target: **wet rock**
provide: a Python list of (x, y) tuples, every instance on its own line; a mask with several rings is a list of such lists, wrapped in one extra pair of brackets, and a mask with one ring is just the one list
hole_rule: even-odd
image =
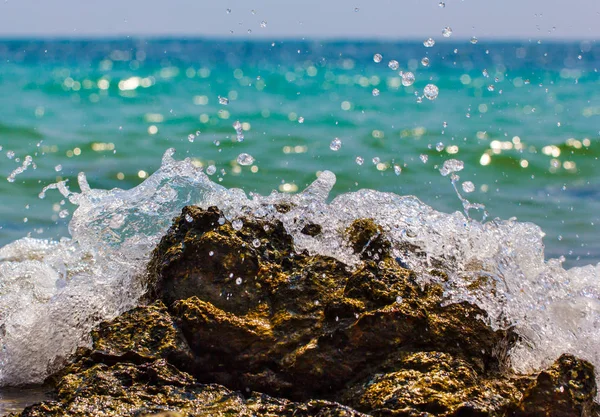
[(516, 404), (521, 394), (511, 381), (498, 375), (488, 378), (484, 377), (468, 362), (446, 353), (433, 352), (404, 352), (395, 364), (393, 372), (379, 374), (366, 381), (351, 388), (345, 394), (345, 402), (351, 404), (360, 410), (369, 410), (373, 415), (380, 416), (400, 415), (413, 416), (433, 415), (438, 416), (504, 416), (511, 404)]
[[(215, 208), (204, 210), (189, 206), (157, 248), (150, 269), (162, 297), (181, 328), (195, 355), (195, 361), (185, 369), (203, 380), (207, 378), (237, 389), (249, 389), (301, 400), (317, 397), (334, 398), (349, 380), (356, 380), (375, 373), (400, 350), (424, 349), (452, 353), (468, 361), (479, 370), (498, 369), (503, 358), (497, 355), (499, 346), (510, 343), (514, 335), (509, 331), (493, 331), (476, 317), (485, 317), (485, 312), (467, 303), (442, 306), (442, 289), (438, 286), (419, 287), (413, 272), (403, 268), (389, 256), (389, 245), (380, 227), (371, 220), (357, 220), (345, 232), (352, 247), (365, 258), (364, 264), (354, 271), (335, 259), (295, 252), (291, 240), (280, 223), (265, 224), (261, 221), (244, 218), (244, 227), (238, 231), (234, 230)], [(266, 243), (257, 248), (250, 244), (257, 237)]]
[(385, 239), (384, 233), (381, 227), (376, 224), (372, 219), (358, 219), (351, 224), (346, 231), (347, 238), (354, 252), (360, 255), (362, 259), (367, 259), (385, 255), (389, 250), (390, 246), (389, 242)]
[(544, 416), (548, 417), (571, 416), (592, 416), (594, 407), (596, 415), (598, 415), (598, 409), (593, 402), (597, 390), (593, 366), (589, 363), (578, 359), (571, 355), (562, 355), (550, 368), (539, 373), (531, 384), (526, 388), (521, 402), (514, 412), (513, 416), (524, 417)]
[(112, 365), (98, 364), (81, 372), (63, 377), (58, 384), (56, 401), (51, 401), (28, 407), (20, 415), (21, 417), (54, 416), (146, 416), (176, 417), (183, 416), (348, 416), (364, 416), (362, 414), (342, 405), (325, 401), (310, 401), (306, 403), (296, 403), (259, 394), (252, 394), (247, 398), (240, 393), (215, 384), (198, 384), (193, 377), (178, 370), (163, 359), (139, 365), (125, 362)]
[[(186, 207), (157, 247), (150, 264), (151, 296), (158, 300), (99, 326), (92, 334), (92, 349), (80, 349), (78, 360), (51, 379), (56, 387), (56, 401), (25, 409), (23, 416), (86, 415), (187, 415), (354, 416), (361, 412), (376, 416), (499, 416), (593, 416), (596, 387), (592, 365), (571, 356), (563, 356), (548, 370), (529, 376), (512, 375), (506, 372), (507, 353), (518, 338), (511, 329), (495, 331), (486, 325), (486, 312), (468, 302), (448, 304), (439, 284), (419, 284), (416, 274), (391, 257), (384, 231), (370, 219), (356, 221), (343, 233), (363, 262), (352, 268), (332, 258), (295, 252), (292, 240), (280, 222), (242, 218), (243, 228), (234, 228), (217, 208)], [(444, 271), (434, 271), (443, 281)]]

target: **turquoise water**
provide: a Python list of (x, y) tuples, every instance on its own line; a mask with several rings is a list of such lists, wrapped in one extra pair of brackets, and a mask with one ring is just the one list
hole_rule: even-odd
[[(25, 235), (56, 238), (65, 235), (70, 212), (75, 208), (57, 192), (48, 192), (45, 200), (37, 197), (43, 187), (66, 177), (75, 189), (77, 172), (85, 171), (92, 188), (132, 188), (160, 166), (161, 155), (172, 146), (180, 159), (188, 155), (204, 166), (215, 165), (214, 182), (266, 195), (273, 189), (293, 192), (313, 181), (317, 172), (328, 168), (339, 177), (334, 194), (365, 188), (415, 195), (439, 211), (452, 212), (463, 208), (448, 179), (439, 173), (442, 162), (453, 157), (466, 163), (460, 174), (461, 180), (474, 182), (475, 192), (462, 194), (473, 202), (485, 204), (491, 216), (535, 222), (546, 232), (547, 257), (566, 256), (566, 267), (600, 262), (600, 242), (597, 236), (600, 219), (600, 76), (600, 47), (595, 43), (471, 43), (467, 41), (441, 42), (428, 49), (421, 43), (333, 42), (237, 42), (213, 40), (120, 40), (86, 41), (0, 41), (0, 246)], [(439, 86), (438, 99), (417, 101), (426, 84)], [(30, 155), (33, 163), (12, 182), (5, 180)], [(255, 157), (254, 165), (241, 166), (234, 161), (242, 151)], [(399, 70), (415, 73), (415, 85), (402, 86)], [(245, 141), (238, 143), (233, 123), (240, 121)], [(329, 145), (337, 136), (342, 147), (334, 152)], [(398, 60), (398, 70), (389, 69), (389, 60)], [(373, 62), (375, 53), (383, 56), (381, 63)], [(420, 63), (423, 57), (430, 59), (427, 68)], [(228, 104), (220, 104), (219, 97), (228, 98)]]

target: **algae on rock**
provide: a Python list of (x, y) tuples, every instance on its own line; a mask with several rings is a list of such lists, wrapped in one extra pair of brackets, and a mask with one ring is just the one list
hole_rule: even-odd
[[(485, 324), (486, 311), (466, 302), (446, 304), (440, 284), (418, 284), (415, 273), (403, 267), (401, 260), (392, 258), (383, 230), (370, 219), (358, 219), (344, 232), (350, 249), (362, 259), (354, 269), (332, 258), (295, 251), (293, 241), (281, 222), (245, 217), (241, 230), (236, 230), (217, 208), (186, 207), (155, 250), (149, 266), (150, 288), (149, 299), (156, 301), (126, 313), (109, 323), (104, 323), (92, 333), (93, 345), (90, 350), (80, 349), (78, 360), (52, 378), (57, 388), (57, 400), (28, 408), (21, 416), (88, 415), (136, 415), (175, 412), (185, 415), (284, 415), (357, 416), (365, 413), (376, 416), (592, 416), (596, 389), (592, 365), (565, 354), (548, 370), (528, 376), (511, 375), (505, 368), (506, 354), (518, 338), (512, 330), (494, 330)], [(321, 228), (312, 224), (301, 230), (309, 236), (320, 234)]]

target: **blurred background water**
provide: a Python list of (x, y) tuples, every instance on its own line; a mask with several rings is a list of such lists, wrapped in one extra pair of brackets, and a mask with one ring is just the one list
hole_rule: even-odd
[[(600, 262), (600, 242), (597, 236), (600, 219), (600, 76), (600, 48), (596, 42), (513, 42), (439, 41), (430, 48), (419, 42), (226, 41), (206, 39), (126, 40), (0, 40), (0, 246), (23, 236), (55, 238), (67, 235), (66, 226), (74, 207), (57, 192), (48, 192), (45, 200), (37, 197), (44, 186), (65, 178), (76, 191), (76, 173), (85, 171), (92, 188), (132, 188), (158, 168), (162, 154), (169, 146), (177, 149), (176, 158), (190, 157), (206, 169), (214, 164), (212, 179), (226, 186), (264, 194), (274, 190), (296, 192), (314, 180), (316, 173), (327, 168), (337, 174), (336, 194), (364, 188), (414, 195), (438, 210), (449, 212), (463, 209), (447, 177), (439, 175), (442, 162), (453, 157), (466, 163), (460, 180), (474, 182), (474, 192), (465, 195), (470, 201), (485, 204), (491, 217), (510, 218), (537, 223), (546, 233), (547, 257), (566, 256), (566, 267)], [(235, 158), (244, 151), (256, 158), (253, 165), (240, 166)], [(437, 100), (422, 98), (427, 83), (439, 87)], [(400, 71), (414, 73), (416, 81), (411, 86), (403, 86)], [(239, 142), (233, 125), (237, 122), (245, 141)], [(339, 151), (329, 149), (335, 137), (341, 140)], [(28, 168), (21, 174), (10, 176), (18, 167)]]

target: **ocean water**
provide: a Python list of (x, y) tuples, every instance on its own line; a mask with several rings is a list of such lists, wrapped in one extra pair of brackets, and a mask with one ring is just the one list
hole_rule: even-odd
[[(328, 169), (336, 173), (338, 180), (333, 194), (367, 188), (416, 196), (439, 211), (452, 212), (462, 207), (449, 181), (438, 172), (444, 160), (454, 157), (466, 163), (459, 182), (472, 181), (475, 190), (467, 198), (486, 206), (490, 217), (533, 222), (543, 227), (547, 257), (566, 257), (565, 266), (583, 265), (600, 261), (600, 240), (596, 238), (600, 217), (600, 76), (600, 46), (594, 42), (569, 43), (450, 41), (440, 37), (432, 48), (420, 42), (319, 42), (315, 41), (237, 42), (218, 40), (190, 40), (0, 41), (0, 245), (27, 235), (44, 238), (64, 236), (73, 207), (56, 192), (42, 200), (37, 197), (43, 187), (60, 179), (73, 180), (80, 171), (85, 171), (93, 188), (131, 188), (159, 167), (162, 154), (169, 146), (177, 149), (178, 155), (194, 157), (199, 165), (216, 167), (213, 179), (223, 185), (265, 194), (272, 190), (297, 191), (313, 181), (317, 172)], [(425, 85), (432, 83), (439, 87), (439, 97), (432, 101), (422, 97)], [(5, 180), (30, 155), (32, 164), (11, 183)], [(253, 167), (236, 164), (236, 157), (244, 151), (256, 158)], [(404, 87), (399, 71), (415, 73), (415, 84)], [(245, 142), (236, 142), (235, 121), (240, 121)], [(338, 152), (329, 149), (335, 137), (342, 142)], [(375, 53), (383, 55), (380, 63), (373, 62)], [(389, 63), (396, 60), (398, 69), (391, 70)], [(219, 103), (219, 97), (228, 98), (228, 105)], [(403, 170), (397, 176), (393, 165)], [(428, 67), (420, 62), (428, 57)]]
[[(450, 278), (443, 284), (447, 302), (470, 301), (488, 311), (487, 323), (495, 328), (514, 327), (522, 338), (509, 357), (515, 371), (530, 372), (548, 365), (565, 351), (600, 365), (600, 245), (596, 231), (600, 215), (600, 94), (600, 48), (594, 43), (575, 44), (438, 42), (430, 48), (420, 43), (330, 42), (229, 42), (213, 40), (115, 40), (111, 41), (5, 41), (0, 44), (0, 124), (1, 168), (7, 180), (0, 181), (0, 386), (40, 383), (79, 345), (89, 344), (89, 330), (101, 320), (110, 319), (134, 306), (145, 289), (140, 279), (153, 247), (185, 204), (218, 205), (235, 227), (242, 227), (245, 214), (283, 222), (298, 249), (333, 256), (352, 266), (358, 261), (344, 242), (342, 231), (356, 218), (371, 217), (384, 228), (395, 255), (417, 272), (423, 282), (440, 280), (431, 271), (433, 260), (442, 262)], [(315, 238), (301, 234), (303, 222), (321, 223), (324, 232)], [(423, 248), (428, 257), (402, 251), (407, 243)], [(273, 206), (282, 201), (294, 203), (292, 211), (281, 214)], [(487, 285), (468, 285), (484, 276)]]

